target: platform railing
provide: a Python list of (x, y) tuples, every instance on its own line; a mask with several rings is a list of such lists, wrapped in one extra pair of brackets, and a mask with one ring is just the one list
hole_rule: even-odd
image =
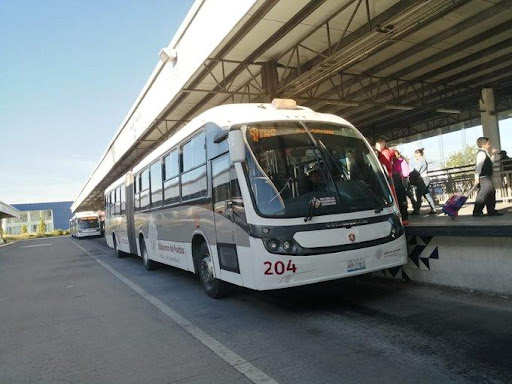
[[(471, 164), (465, 166), (448, 168), (430, 171), (428, 173), (431, 181), (430, 186), (431, 193), (436, 201), (441, 204), (445, 202), (452, 194), (457, 193), (466, 194), (470, 190), (474, 183), (474, 175), (475, 165)], [(494, 164), (493, 179), (494, 185), (496, 189), (496, 197), (497, 201), (503, 201), (508, 202), (512, 201), (512, 159), (507, 159)], [(476, 197), (477, 191), (473, 191), (468, 197), (468, 202), (473, 202)]]

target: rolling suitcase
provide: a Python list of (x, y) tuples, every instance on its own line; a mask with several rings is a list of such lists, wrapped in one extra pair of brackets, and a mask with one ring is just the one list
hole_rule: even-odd
[(473, 186), (468, 192), (467, 195), (465, 195), (458, 193), (453, 194), (442, 207), (442, 211), (452, 219), (458, 216), (458, 212), (466, 202), (469, 196), (477, 186)]

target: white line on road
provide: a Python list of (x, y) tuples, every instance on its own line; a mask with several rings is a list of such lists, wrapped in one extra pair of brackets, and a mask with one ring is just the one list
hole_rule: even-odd
[(84, 248), (70, 239), (70, 241), (87, 254), (121, 281), (170, 318), (182, 328), (234, 368), (245, 376), (255, 384), (278, 384), (276, 381), (221, 343), (206, 333), (151, 294), (104, 262)]
[(20, 246), (20, 248), (31, 248), (36, 247), (49, 246), (53, 244), (47, 243), (44, 244), (31, 245), (25, 246)]

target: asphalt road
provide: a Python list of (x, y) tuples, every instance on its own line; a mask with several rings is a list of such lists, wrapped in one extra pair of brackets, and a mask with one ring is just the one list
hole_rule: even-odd
[(22, 242), (0, 248), (0, 383), (59, 383), (63, 382), (112, 383), (412, 383), (488, 382), (512, 383), (512, 300), (405, 282), (360, 277), (282, 291), (256, 292), (236, 287), (226, 299), (214, 300), (207, 297), (193, 274), (167, 267), (150, 272), (144, 270), (140, 259), (135, 256), (118, 260), (102, 239), (78, 240), (63, 237)]

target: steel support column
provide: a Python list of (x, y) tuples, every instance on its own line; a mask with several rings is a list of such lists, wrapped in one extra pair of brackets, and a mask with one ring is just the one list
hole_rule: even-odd
[(492, 88), (484, 88), (481, 93), (480, 106), (481, 118), (483, 130), (483, 135), (489, 138), (492, 147), (501, 150), (501, 146), (498, 121), (495, 107), (494, 92)]

